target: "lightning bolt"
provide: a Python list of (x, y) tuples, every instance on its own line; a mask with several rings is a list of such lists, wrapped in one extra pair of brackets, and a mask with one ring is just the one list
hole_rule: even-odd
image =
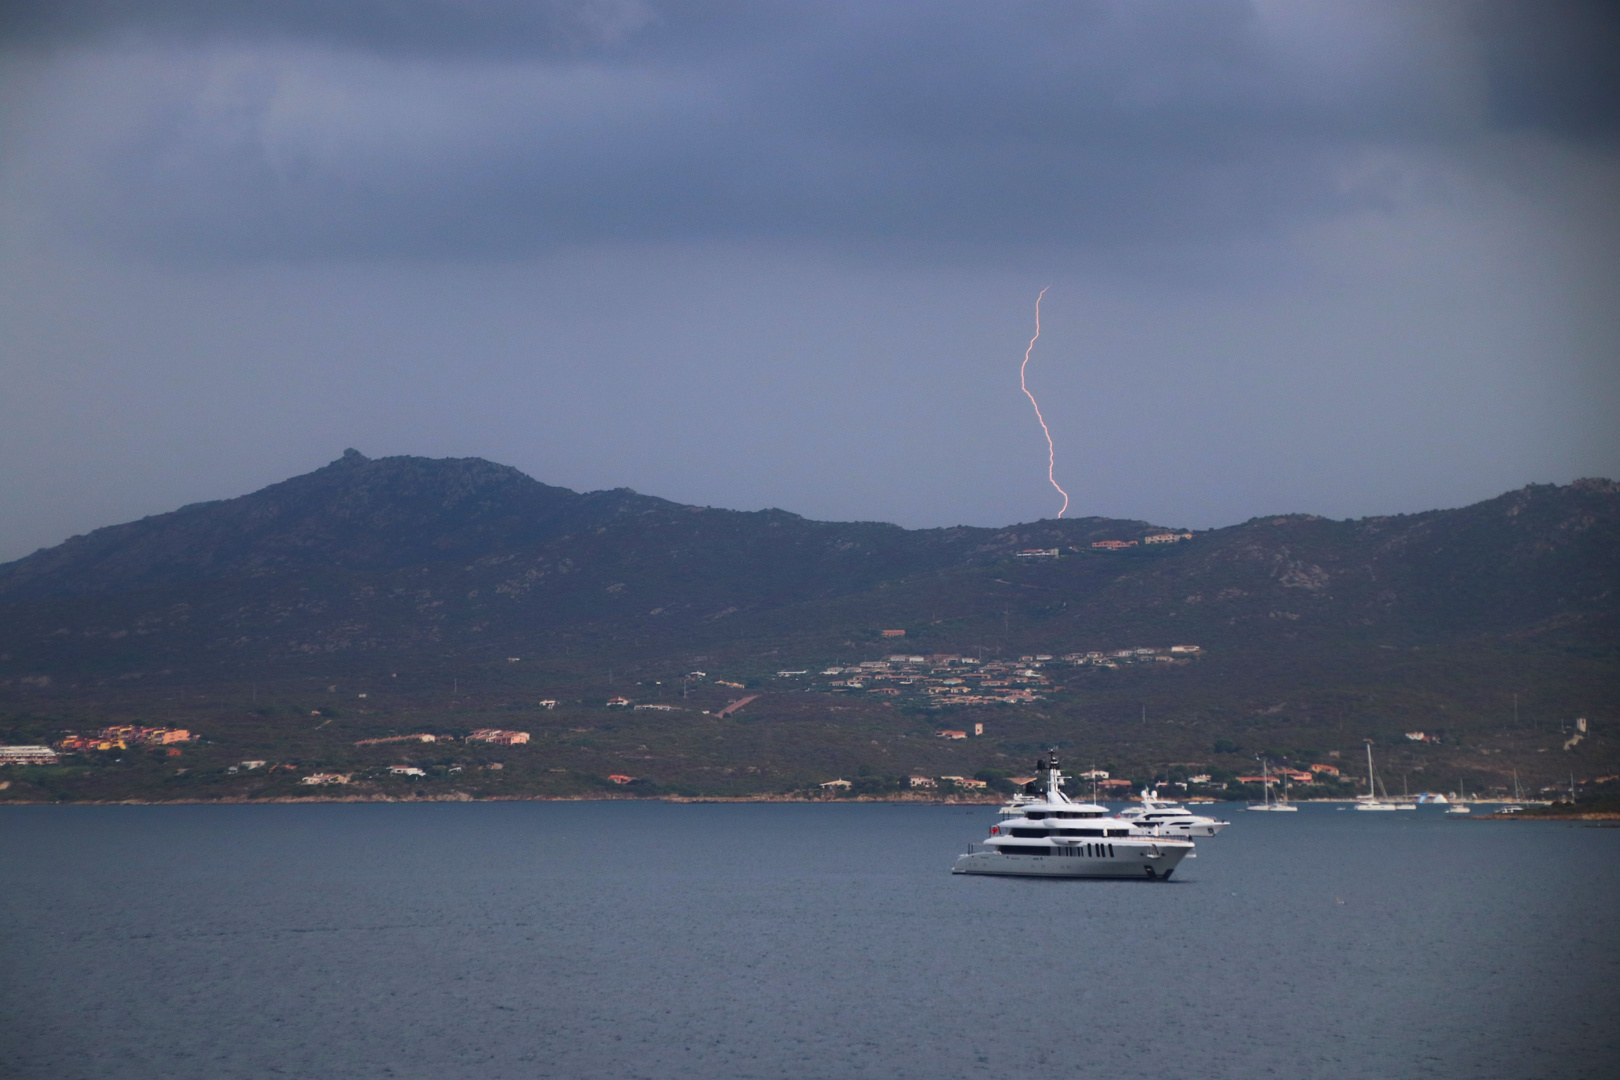
[(1028, 387), (1025, 375), (1028, 363), (1034, 346), (1040, 335), (1040, 302), (1049, 286), (1038, 294), (1035, 306), (1035, 332), (1028, 345), (1020, 371), (1021, 388), (1031, 402), (1048, 444), (1049, 457), (1048, 468), (1048, 478), (1053, 487), (1063, 496), (1063, 504), (1056, 517), (1061, 518), (1069, 505), (1069, 494), (1055, 481), (1055, 450), (1050, 432), (1042, 414), (1037, 400)]

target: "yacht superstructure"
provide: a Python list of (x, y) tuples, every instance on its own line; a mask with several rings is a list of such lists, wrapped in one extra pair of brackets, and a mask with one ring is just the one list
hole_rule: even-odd
[(1119, 817), (1154, 835), (1188, 838), (1214, 836), (1230, 823), (1194, 813), (1174, 802), (1160, 800), (1158, 790), (1150, 791), (1144, 788), (1140, 796), (1141, 806), (1128, 808), (1120, 812)]
[(987, 839), (975, 844), (970, 852), (957, 858), (953, 873), (991, 875), (1168, 880), (1181, 860), (1192, 853), (1194, 846), (1189, 840), (1153, 835), (1096, 803), (1075, 803), (1062, 792), (1063, 780), (1055, 751), (1036, 763), (1037, 776), (1003, 808)]

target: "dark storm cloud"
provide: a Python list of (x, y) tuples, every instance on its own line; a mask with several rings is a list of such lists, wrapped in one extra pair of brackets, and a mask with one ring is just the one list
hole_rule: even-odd
[(573, 488), (629, 486), (688, 501), (933, 524), (1000, 524), (1052, 512), (1045, 450), (1016, 380), (1035, 293), (1050, 283), (1036, 383), (1056, 437), (1058, 474), (1085, 512), (1205, 525), (1296, 508), (1335, 516), (1459, 504), (1535, 480), (1615, 473), (1618, 218), (1613, 5), (1477, 0), (1141, 0), (1049, 2), (664, 3), (660, 0), (11, 1), (0, 5), (0, 453), (0, 504), (30, 508), (0, 520), (0, 558), (112, 521), (252, 489), (359, 445), (368, 452), (493, 457)]
[(1477, 14), (1486, 58), (1485, 67), (1493, 119), (1504, 126), (1539, 128), (1575, 138), (1612, 137), (1620, 133), (1620, 4), (1547, 0), (1535, 3), (1486, 3)]
[(248, 41), (301, 40), (403, 55), (523, 56), (551, 54), (616, 44), (654, 18), (651, 6), (638, 0), (372, 0), (330, 3), (319, 0), (283, 0), (269, 3), (222, 0), (66, 0), (20, 0), (0, 10), (0, 36), (19, 44), (66, 46), (131, 37), (167, 38), (195, 42), (217, 39)]
[[(128, 118), (127, 131), (86, 150), (85, 181), (56, 194), (60, 216), (100, 236), (118, 232), (145, 248), (231, 255), (522, 253), (561, 243), (613, 240), (800, 238), (891, 244), (1173, 244), (1217, 242), (1400, 200), (1405, 178), (1367, 163), (1378, 146), (1453, 146), (1497, 127), (1587, 135), (1613, 127), (1612, 56), (1594, 48), (1614, 26), (1597, 5), (1257, 5), (1229, 0), (1133, 0), (1129, 2), (740, 5), (631, 0), (239, 4), (190, 0), (101, 3), (11, 3), (1, 24), (14, 49), (99, 50), (121, 56), (98, 67)], [(79, 109), (101, 108), (92, 89), (77, 88)]]

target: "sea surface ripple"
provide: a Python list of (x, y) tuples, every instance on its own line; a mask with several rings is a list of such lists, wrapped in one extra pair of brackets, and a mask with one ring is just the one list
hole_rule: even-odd
[(1620, 1063), (1620, 831), (1557, 823), (1456, 821), (1435, 810), (1369, 816), (1310, 804), (1294, 815), (1241, 814), (1166, 883), (1047, 881), (951, 876), (950, 864), (995, 818), (987, 807), (606, 802), (6, 808), (0, 811), (0, 1075), (27, 1080), (176, 1080), (234, 1078), (644, 1078), (1131, 1076), (1170, 1078), (1342, 1077), (1609, 1078)]

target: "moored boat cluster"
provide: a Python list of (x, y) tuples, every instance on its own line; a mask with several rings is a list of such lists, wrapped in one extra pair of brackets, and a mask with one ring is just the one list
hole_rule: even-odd
[(1036, 763), (1036, 776), (1004, 806), (988, 837), (956, 860), (954, 873), (1020, 876), (1169, 880), (1182, 860), (1193, 855), (1191, 836), (1213, 836), (1227, 824), (1158, 800), (1153, 792), (1143, 791), (1140, 805), (1117, 815), (1099, 803), (1076, 803), (1063, 792), (1064, 781), (1055, 751)]

